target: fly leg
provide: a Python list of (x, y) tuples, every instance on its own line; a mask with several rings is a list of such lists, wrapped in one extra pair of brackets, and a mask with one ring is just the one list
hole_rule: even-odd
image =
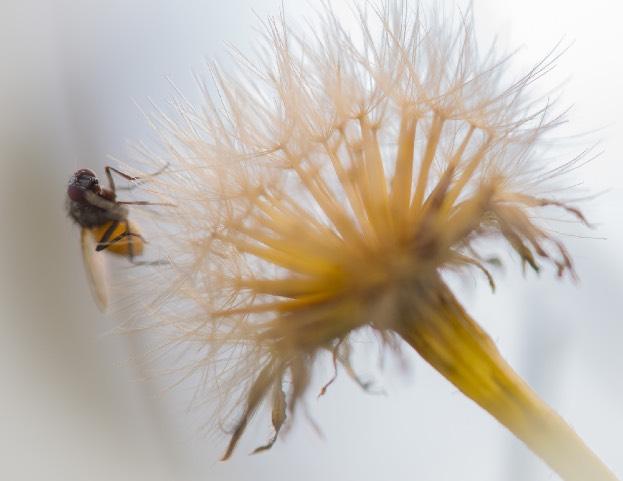
[(168, 163), (161, 168), (157, 171), (151, 174), (141, 177), (131, 176), (111, 166), (106, 166), (105, 171), (109, 184), (109, 189), (116, 193), (116, 190), (112, 174), (113, 172), (132, 183), (129, 187), (120, 188), (119, 190), (130, 190), (134, 188), (138, 185), (143, 182), (147, 179), (154, 177), (161, 174), (167, 167), (168, 169)]
[(129, 221), (124, 221), (125, 231), (111, 240), (112, 233), (116, 230), (120, 223), (119, 221), (113, 221), (107, 229), (99, 241), (96, 247), (96, 251), (101, 251), (106, 249), (116, 243), (127, 238), (128, 259), (132, 264), (137, 266), (156, 265), (166, 265), (170, 263), (164, 260), (156, 261), (138, 261), (134, 259), (134, 245), (132, 237), (139, 237), (144, 243), (148, 243), (142, 235), (130, 231)]
[[(128, 239), (128, 258), (131, 263), (136, 266), (143, 266), (166, 265), (170, 263), (164, 260), (152, 261), (138, 261), (134, 259), (132, 239)], [(126, 226), (126, 231), (131, 235), (137, 236), (141, 238), (145, 244), (147, 242), (143, 237), (138, 234), (136, 234), (129, 232), (129, 224), (126, 220), (125, 224)], [(140, 205), (145, 205), (144, 203)]]
[[(146, 242), (144, 238), (140, 234), (131, 232), (130, 233), (128, 221), (124, 221), (125, 227), (125, 231), (112, 239), (109, 239), (120, 223), (119, 221), (112, 221), (110, 226), (107, 229), (98, 243), (96, 247), (97, 252), (104, 250), (127, 237), (137, 237)], [(128, 242), (128, 257), (133, 261), (133, 244), (130, 238)]]
[(133, 259), (129, 259), (132, 264), (136, 266), (147, 266), (166, 265), (170, 265), (170, 262), (166, 260), (146, 261), (137, 261)]
[(118, 203), (116, 204), (130, 205), (134, 205), (155, 206), (170, 206), (174, 208), (175, 204), (169, 203), (159, 203), (147, 201), (120, 201), (115, 203)]
[(96, 251), (98, 252), (105, 249), (110, 246), (109, 240), (112, 234), (119, 225), (119, 221), (112, 221), (107, 229), (102, 236), (97, 242)]

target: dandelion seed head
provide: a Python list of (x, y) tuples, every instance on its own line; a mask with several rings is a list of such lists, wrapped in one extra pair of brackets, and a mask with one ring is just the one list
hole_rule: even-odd
[(153, 118), (163, 146), (160, 154), (144, 151), (148, 161), (168, 160), (168, 172), (153, 180), (153, 189), (178, 206), (158, 222), (172, 266), (166, 273), (161, 267), (157, 289), (159, 300), (154, 314), (178, 343), (196, 350), (193, 370), (203, 371), (206, 384), (221, 396), (222, 414), (233, 433), (225, 458), (231, 454), (253, 414), (265, 403), (271, 407), (275, 436), (259, 451), (271, 446), (288, 413), (292, 414), (309, 387), (314, 362), (321, 353), (331, 353), (336, 364), (353, 374), (351, 333), (368, 326), (392, 347), (406, 318), (434, 319), (439, 313), (439, 297), (450, 295), (443, 274), (475, 268), (492, 287), (494, 280), (487, 267), (487, 253), (478, 251), (482, 239), (501, 239), (515, 251), (525, 265), (538, 271), (542, 263), (553, 264), (559, 276), (573, 268), (563, 244), (531, 219), (534, 211), (547, 206), (559, 207), (583, 221), (582, 213), (540, 193), (545, 181), (566, 169), (539, 164), (540, 141), (565, 118), (553, 112), (552, 103), (531, 93), (532, 84), (552, 67), (558, 55), (555, 50), (522, 77), (509, 81), (508, 58), (499, 55), (494, 48), (481, 52), (475, 43), (471, 10), (451, 16), (393, 1), (367, 4), (359, 10), (356, 28), (348, 30), (326, 4), (312, 28), (299, 28), (280, 18), (267, 20), (257, 56), (249, 58), (236, 51), (237, 68), (228, 73), (213, 65), (209, 79), (199, 79), (204, 101), (200, 107), (176, 97), (174, 118), (161, 113)]

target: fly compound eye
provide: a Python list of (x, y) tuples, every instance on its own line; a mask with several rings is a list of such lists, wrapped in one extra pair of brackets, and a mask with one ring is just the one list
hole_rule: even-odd
[(74, 173), (74, 177), (78, 177), (77, 178), (84, 176), (88, 176), (91, 177), (96, 178), (96, 173), (89, 169), (80, 169)]
[(75, 174), (76, 181), (78, 185), (86, 189), (90, 189), (90, 188), (99, 184), (98, 179), (95, 174), (95, 173), (87, 169), (82, 169)]
[(97, 184), (98, 180), (95, 173), (89, 169), (80, 169), (74, 173), (73, 177), (74, 181), (82, 185), (86, 185)]
[(89, 190), (93, 190), (99, 186), (99, 182), (95, 173), (89, 169), (80, 169), (74, 173), (69, 182), (67, 193), (71, 200), (79, 202), (84, 200), (84, 193)]
[(67, 194), (71, 200), (76, 202), (80, 202), (84, 200), (84, 195), (85, 189), (81, 188), (77, 182), (71, 181), (67, 189)]

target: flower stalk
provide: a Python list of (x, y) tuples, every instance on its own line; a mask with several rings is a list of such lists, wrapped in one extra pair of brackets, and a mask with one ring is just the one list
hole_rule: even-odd
[(617, 481), (616, 477), (598, 458), (566, 422), (542, 400), (512, 369), (502, 357), (491, 339), (467, 313), (448, 289), (435, 291), (437, 308), (422, 316), (415, 313), (408, 313), (399, 335), (431, 365), (464, 394), (488, 412), (522, 441), (566, 481)]

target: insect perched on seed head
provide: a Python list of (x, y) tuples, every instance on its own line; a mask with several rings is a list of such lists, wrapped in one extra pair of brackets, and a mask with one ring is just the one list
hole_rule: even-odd
[[(105, 170), (109, 185), (108, 189), (101, 187), (95, 173), (89, 169), (78, 169), (70, 179), (67, 190), (67, 211), (72, 220), (81, 227), (81, 247), (86, 271), (94, 297), (100, 309), (104, 310), (109, 302), (103, 260), (97, 253), (105, 250), (113, 254), (127, 258), (134, 265), (159, 264), (160, 261), (152, 262), (138, 261), (134, 258), (143, 254), (145, 240), (140, 233), (138, 227), (128, 219), (129, 212), (127, 205), (164, 205), (145, 201), (117, 201), (114, 181), (112, 176), (113, 172), (129, 181), (136, 181), (140, 179), (128, 175), (110, 166), (106, 166)], [(163, 169), (152, 175), (158, 175)]]

